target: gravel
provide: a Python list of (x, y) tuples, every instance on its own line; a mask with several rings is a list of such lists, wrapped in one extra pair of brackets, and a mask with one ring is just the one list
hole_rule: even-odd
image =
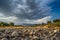
[(60, 29), (50, 29), (52, 30), (48, 29), (35, 28), (22, 28), (16, 29), (12, 28), (14, 29), (0, 29), (0, 40), (60, 40)]

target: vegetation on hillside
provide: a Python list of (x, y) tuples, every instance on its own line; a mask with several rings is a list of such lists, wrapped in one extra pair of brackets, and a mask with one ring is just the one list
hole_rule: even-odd
[(12, 22), (8, 23), (4, 22), (0, 22), (0, 26), (14, 26), (14, 23)]
[[(52, 21), (47, 21), (47, 23), (37, 24), (31, 26), (31, 27), (40, 26), (40, 27), (43, 26), (48, 25), (50, 27), (57, 27), (55, 26), (60, 27), (60, 19), (56, 19)], [(21, 25), (14, 25), (14, 23), (12, 22), (8, 23), (4, 22), (0, 22), (0, 27), (11, 26), (19, 26), (24, 27)]]
[(39, 27), (43, 26), (42, 27), (47, 25), (49, 27), (60, 27), (60, 19), (55, 19), (52, 21), (47, 21), (47, 23), (37, 24), (33, 25), (36, 26), (41, 26)]

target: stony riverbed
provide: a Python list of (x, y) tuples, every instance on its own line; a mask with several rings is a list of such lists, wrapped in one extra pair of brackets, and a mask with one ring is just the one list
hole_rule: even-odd
[(35, 28), (21, 28), (15, 29), (17, 28), (13, 29), (15, 28), (11, 29), (7, 28), (9, 29), (4, 29), (0, 28), (0, 40), (60, 40), (60, 29), (46, 28), (48, 29)]

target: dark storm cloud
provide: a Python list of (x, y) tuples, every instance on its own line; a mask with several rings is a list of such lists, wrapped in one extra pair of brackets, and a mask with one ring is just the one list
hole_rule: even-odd
[(11, 1), (9, 0), (0, 0), (0, 12), (3, 12), (5, 14), (6, 12), (7, 16), (11, 11), (11, 5), (10, 7)]
[[(44, 18), (48, 16), (50, 15), (48, 14), (50, 14), (52, 9), (50, 8), (52, 7), (48, 6), (49, 4), (53, 2), (53, 0), (0, 0), (0, 12), (4, 14), (4, 16), (15, 16), (17, 19), (18, 17), (18, 22), (23, 21), (23, 23), (25, 19), (31, 20), (35, 20)], [(9, 17), (9, 18), (10, 18), (11, 17)], [(13, 18), (14, 18), (15, 17), (13, 17)]]
[[(15, 6), (12, 7), (16, 6), (15, 7), (13, 10), (14, 16), (15, 14), (18, 18), (27, 19), (39, 19), (43, 18), (47, 16), (49, 16), (49, 14), (47, 14), (51, 12), (51, 8), (46, 4), (50, 1), (46, 0), (46, 2), (45, 2), (41, 0), (40, 1), (38, 0), (16, 0), (18, 1), (14, 1), (11, 3)], [(20, 2), (21, 2), (21, 3), (20, 4)], [(44, 16), (44, 14), (45, 14), (45, 15)]]

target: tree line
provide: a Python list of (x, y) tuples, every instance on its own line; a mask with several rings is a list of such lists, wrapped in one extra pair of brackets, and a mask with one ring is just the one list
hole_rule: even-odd
[(47, 21), (47, 24), (51, 24), (51, 25), (60, 27), (60, 19), (56, 19), (52, 21)]
[(55, 25), (60, 27), (60, 19), (55, 19), (51, 21), (47, 21), (47, 23), (36, 24), (32, 26), (40, 26), (49, 25), (53, 25), (54, 26)]
[(56, 23), (60, 23), (60, 19), (56, 19), (52, 21), (47, 21), (47, 24)]
[(8, 23), (4, 22), (0, 22), (0, 26), (14, 26), (14, 23), (12, 22)]
[[(34, 26), (38, 26), (43, 25), (41, 26), (45, 25), (52, 24), (59, 26), (60, 26), (60, 19), (55, 19), (52, 21), (47, 21), (47, 23), (37, 24), (31, 25)], [(14, 23), (12, 22), (8, 23), (4, 22), (0, 22), (0, 26), (23, 26), (21, 25), (14, 25)]]

